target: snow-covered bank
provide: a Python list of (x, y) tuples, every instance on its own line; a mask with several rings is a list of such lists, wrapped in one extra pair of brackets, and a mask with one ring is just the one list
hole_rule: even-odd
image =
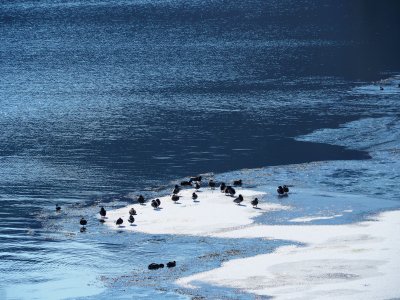
[[(192, 200), (193, 189), (182, 190), (179, 194), (182, 197), (175, 203), (171, 200), (171, 196), (160, 197), (161, 203), (160, 209), (153, 209), (148, 201), (145, 205), (134, 204), (120, 209), (110, 211), (106, 214), (108, 218), (105, 224), (115, 229), (121, 229), (153, 234), (174, 234), (197, 235), (214, 235), (222, 231), (234, 230), (243, 226), (249, 225), (253, 223), (253, 218), (264, 212), (277, 210), (288, 209), (288, 207), (280, 204), (268, 203), (266, 194), (262, 192), (238, 188), (236, 195), (243, 194), (244, 200), (242, 204), (238, 205), (233, 202), (233, 197), (226, 196), (217, 189), (213, 191), (207, 188), (203, 188), (197, 193), (199, 198), (195, 201)], [(132, 226), (127, 222), (129, 215), (129, 210), (133, 207), (137, 212), (134, 225)], [(260, 198), (260, 203), (257, 208), (253, 208), (250, 202), (256, 197)], [(120, 216), (124, 221), (124, 226), (118, 227), (115, 222)]]
[(194, 288), (197, 281), (219, 286), (238, 288), (254, 294), (274, 296), (280, 299), (298, 299), (343, 298), (384, 299), (400, 297), (400, 289), (398, 283), (398, 271), (400, 267), (400, 211), (392, 211), (380, 214), (376, 219), (348, 225), (327, 225), (323, 226), (285, 225), (276, 226), (258, 225), (218, 234), (219, 237), (232, 238), (252, 238), (257, 237), (269, 239), (287, 239), (307, 243), (305, 247), (290, 246), (282, 247), (273, 253), (247, 258), (233, 260), (225, 263), (219, 268), (210, 271), (179, 279), (177, 284), (190, 288)]

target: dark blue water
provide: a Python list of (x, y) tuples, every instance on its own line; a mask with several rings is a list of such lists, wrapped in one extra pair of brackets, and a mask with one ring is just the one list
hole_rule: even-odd
[[(186, 176), (204, 173), (220, 173), (235, 170), (328, 160), (369, 159), (369, 153), (343, 147), (292, 139), (320, 128), (333, 127), (362, 117), (380, 115), (375, 106), (357, 104), (363, 96), (346, 94), (351, 87), (383, 78), (400, 70), (399, 5), (395, 0), (380, 4), (372, 1), (59, 1), (38, 1), (0, 1), (0, 240), (1, 274), (0, 297), (21, 298), (64, 298), (94, 295), (104, 288), (108, 288), (104, 295), (124, 297), (124, 293), (102, 277), (115, 278), (121, 274), (117, 267), (106, 270), (98, 265), (115, 260), (121, 240), (113, 238), (107, 243), (98, 232), (78, 235), (76, 224), (82, 214), (95, 211), (100, 203), (124, 205), (127, 193), (156, 193), (157, 189)], [(158, 295), (154, 284), (138, 284), (134, 294), (146, 297)], [(142, 243), (132, 252), (143, 260), (160, 249)], [(192, 242), (195, 250), (183, 250), (182, 260), (200, 251), (195, 241), (174, 241), (178, 248)], [(59, 202), (67, 212), (54, 216), (52, 209)], [(139, 266), (123, 273), (138, 272), (143, 266)], [(241, 256), (248, 255), (244, 244)]]

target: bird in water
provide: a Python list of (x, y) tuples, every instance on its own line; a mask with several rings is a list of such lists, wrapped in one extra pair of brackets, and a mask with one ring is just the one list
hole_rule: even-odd
[(380, 88), (381, 91), (384, 90), (384, 89), (381, 85)]
[(164, 264), (151, 263), (148, 267), (149, 270), (156, 270), (160, 268), (164, 268)]
[(171, 199), (176, 203), (178, 201), (180, 197), (176, 195), (172, 195)]
[(285, 192), (284, 191), (283, 187), (282, 186), (278, 186), (277, 191), (278, 195), (282, 196)]
[(116, 222), (116, 225), (121, 226), (123, 223), (123, 219), (122, 218), (118, 218)]
[(143, 196), (144, 195), (139, 195), (138, 199), (137, 200), (141, 205), (144, 204), (145, 200)]
[(235, 180), (233, 183), (234, 186), (241, 186), (242, 184), (242, 180), (241, 179), (239, 180)]
[(214, 190), (216, 186), (216, 184), (212, 179), (208, 181), (210, 182), (208, 184), (211, 189)]
[(199, 197), (198, 196), (194, 191), (192, 194), (192, 199), (195, 200)]
[(191, 182), (189, 181), (183, 181), (179, 184), (181, 184), (181, 186), (191, 186)]
[(133, 216), (134, 215), (130, 215), (129, 219), (128, 217), (128, 222), (131, 224), (133, 224), (135, 220)]
[(238, 205), (244, 200), (242, 195), (240, 193), (239, 196), (232, 201), (238, 204)]
[(129, 214), (132, 215), (136, 215), (137, 214), (135, 209), (133, 208), (132, 207), (129, 211)]
[(157, 209), (159, 206), (159, 202), (155, 201), (157, 200), (152, 200), (151, 202), (151, 206), (155, 209)]
[(223, 192), (225, 191), (226, 185), (223, 181), (220, 186), (220, 191)]
[(180, 189), (178, 185), (175, 185), (175, 186), (172, 192), (174, 195), (178, 194), (180, 191)]
[(100, 214), (103, 219), (106, 215), (106, 211), (103, 206), (102, 206), (99, 213), (100, 213)]
[(257, 207), (258, 203), (259, 203), (258, 198), (255, 198), (255, 199), (251, 201), (251, 204), (254, 206), (252, 207)]
[(84, 230), (86, 225), (87, 225), (87, 220), (86, 220), (82, 217), (80, 220), (80, 225), (81, 225), (83, 230)]
[(56, 205), (56, 209), (55, 207), (56, 211), (56, 212), (60, 212), (61, 211), (61, 207), (57, 204)]
[(168, 268), (171, 268), (176, 266), (176, 261), (170, 261), (172, 262), (168, 262), (167, 265)]
[(283, 189), (284, 193), (288, 193), (289, 192), (289, 188), (285, 185), (283, 185)]

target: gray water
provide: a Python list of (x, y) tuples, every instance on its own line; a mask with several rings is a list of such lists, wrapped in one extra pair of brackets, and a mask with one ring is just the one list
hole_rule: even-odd
[[(172, 286), (173, 279), (220, 265), (223, 259), (250, 256), (255, 246), (261, 254), (287, 242), (244, 241), (237, 245), (228, 240), (205, 239), (202, 247), (201, 238), (159, 237), (110, 232), (94, 221), (99, 205), (118, 207), (131, 202), (130, 198), (141, 193), (147, 197), (162, 194), (173, 184), (188, 176), (205, 173), (229, 181), (240, 175), (249, 182), (264, 173), (246, 175), (243, 169), (260, 168), (268, 173), (271, 166), (302, 164), (312, 169), (316, 161), (347, 161), (352, 171), (354, 161), (366, 164), (371, 160), (370, 149), (327, 141), (295, 138), (322, 128), (336, 128), (341, 124), (362, 118), (399, 117), (396, 73), (400, 71), (399, 6), (395, 0), (382, 4), (366, 1), (193, 1), (1, 1), (0, 6), (0, 248), (1, 266), (0, 299), (46, 299), (77, 298), (85, 296), (123, 298), (188, 298), (194, 293)], [(181, 267), (162, 278), (142, 270), (160, 254), (181, 261)], [(315, 171), (324, 178), (319, 182), (327, 190), (354, 177), (354, 172), (335, 174), (331, 166), (326, 173)], [(229, 298), (246, 298), (251, 296), (224, 289), (207, 287), (198, 292), (200, 296), (230, 295)], [(84, 235), (79, 232), (78, 221), (83, 215), (93, 224)], [(276, 167), (281, 178), (290, 178), (291, 168)], [(369, 204), (364, 212), (378, 211), (382, 205)], [(218, 253), (206, 263), (200, 257), (211, 253)], [(55, 203), (63, 207), (62, 214), (54, 214)], [(284, 222), (290, 217), (277, 215), (275, 222)], [(384, 176), (383, 185), (398, 177)], [(350, 222), (360, 217), (356, 214), (341, 222)], [(390, 82), (375, 82), (385, 78), (395, 78)], [(263, 181), (255, 181), (252, 186), (263, 186)], [(378, 91), (381, 84), (386, 86), (384, 92)], [(365, 191), (362, 185), (356, 192)]]

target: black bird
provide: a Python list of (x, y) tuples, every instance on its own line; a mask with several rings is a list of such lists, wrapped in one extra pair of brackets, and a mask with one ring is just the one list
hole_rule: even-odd
[(159, 205), (159, 204), (156, 200), (152, 200), (151, 202), (151, 206), (155, 209), (157, 209)]
[(189, 182), (200, 182), (202, 180), (202, 176), (199, 176), (195, 177), (190, 177)]
[(209, 180), (209, 184), (208, 184), (211, 189), (214, 190), (216, 185), (216, 184), (213, 180)]
[(200, 189), (200, 185), (197, 181), (195, 184), (195, 189), (198, 190)]
[(283, 185), (283, 189), (284, 193), (288, 193), (289, 192), (289, 188), (285, 185)]
[(176, 266), (176, 261), (170, 261), (172, 262), (168, 262), (167, 265), (168, 268), (171, 268)]
[(60, 212), (61, 211), (61, 207), (57, 204), (56, 205), (56, 212)]
[(243, 197), (240, 193), (239, 196), (235, 199), (232, 201), (238, 204), (238, 205), (243, 201)]
[(136, 215), (137, 214), (135, 209), (133, 208), (132, 207), (129, 211), (129, 214), (132, 215)]
[(162, 205), (161, 204), (160, 198), (159, 200), (158, 198), (154, 200), (158, 203), (158, 206)]
[(195, 200), (199, 197), (198, 196), (194, 191), (192, 194), (192, 199)]
[(143, 196), (141, 195), (140, 194), (137, 200), (138, 200), (138, 201), (141, 205), (144, 204), (145, 200)]
[(156, 270), (160, 268), (164, 268), (164, 264), (151, 263), (148, 267), (149, 270)]
[(100, 213), (101, 217), (103, 217), (103, 219), (106, 215), (106, 211), (103, 206), (102, 206), (99, 213)]
[(123, 224), (123, 219), (122, 218), (118, 218), (116, 222), (116, 225), (120, 225), (119, 226)]
[(181, 184), (181, 186), (191, 186), (191, 182), (189, 181), (182, 181)]
[(242, 180), (241, 179), (239, 180), (235, 180), (233, 183), (234, 186), (241, 186), (242, 184)]
[(278, 186), (277, 191), (277, 192), (279, 195), (283, 195), (285, 193), (283, 187), (282, 186)]
[(226, 185), (223, 181), (220, 186), (220, 191), (223, 192), (225, 191)]
[(178, 185), (175, 185), (175, 186), (172, 193), (174, 194), (178, 194), (180, 191), (180, 189)]
[(229, 195), (234, 196), (236, 192), (234, 188), (231, 186), (226, 186), (225, 191), (224, 189), (225, 194), (231, 194)]
[(134, 215), (130, 215), (129, 219), (128, 220), (129, 223), (133, 224), (135, 220), (133, 216)]
[(178, 201), (180, 197), (176, 195), (172, 195), (171, 199), (176, 203), (176, 201)]
[(255, 199), (251, 201), (251, 204), (254, 206), (252, 207), (257, 207), (258, 203), (259, 203), (258, 198), (255, 198)]
[(384, 89), (381, 85), (380, 88), (381, 91), (384, 90)]
[(87, 225), (87, 221), (82, 217), (80, 221), (80, 226), (81, 224), (83, 228)]

